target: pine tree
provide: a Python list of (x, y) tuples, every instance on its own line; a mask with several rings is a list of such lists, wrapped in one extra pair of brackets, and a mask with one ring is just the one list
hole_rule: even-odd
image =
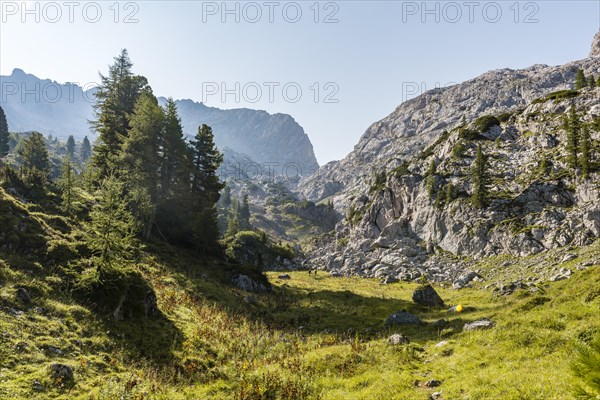
[(583, 70), (579, 69), (576, 75), (575, 82), (575, 90), (579, 90), (583, 88), (587, 87), (588, 83)]
[(585, 180), (589, 177), (590, 169), (590, 145), (591, 147), (590, 139), (590, 135), (588, 127), (585, 123), (581, 128), (580, 149), (580, 161), (582, 176)]
[(574, 171), (578, 168), (578, 146), (580, 129), (580, 125), (579, 118), (576, 111), (574, 104), (572, 104), (569, 112), (569, 116), (565, 120), (564, 127), (567, 133), (567, 142), (566, 147), (568, 154), (568, 161), (570, 168)]
[(132, 197), (131, 205), (134, 214), (141, 226), (141, 231), (144, 239), (148, 240), (155, 221), (156, 211), (156, 206), (158, 199), (158, 175), (161, 161), (159, 144), (163, 141), (164, 123), (164, 113), (157, 100), (151, 93), (145, 92), (139, 97), (129, 121), (131, 128), (128, 135), (124, 141), (119, 163), (122, 167), (126, 186)]
[(187, 185), (188, 175), (188, 153), (180, 118), (178, 114), (176, 105), (173, 99), (169, 97), (164, 109), (164, 128), (163, 139), (161, 145), (161, 154), (162, 156), (160, 170), (161, 198), (171, 198), (182, 190), (181, 185)]
[(426, 185), (428, 195), (431, 199), (435, 195), (436, 189), (436, 167), (435, 160), (432, 160), (430, 164), (429, 169), (427, 174)]
[(90, 142), (87, 136), (85, 136), (81, 145), (80, 150), (80, 157), (82, 162), (85, 164), (92, 154), (92, 150)]
[(9, 141), (10, 136), (9, 135), (9, 131), (7, 122), (5, 114), (2, 108), (0, 106), (0, 159), (1, 159), (7, 156), (10, 150)]
[(226, 185), (223, 190), (223, 192), (221, 196), (221, 202), (224, 208), (229, 208), (231, 205), (232, 200), (231, 195), (231, 189), (229, 185)]
[(23, 168), (27, 171), (36, 171), (47, 175), (50, 170), (50, 166), (45, 138), (39, 132), (33, 132), (28, 138), (22, 139), (19, 143), (17, 150), (17, 154)]
[(67, 214), (71, 214), (72, 211), (74, 211), (74, 206), (76, 194), (75, 181), (75, 176), (70, 156), (65, 157), (65, 158), (61, 168), (61, 175), (58, 184), (61, 189), (62, 207)]
[(589, 77), (588, 86), (593, 89), (596, 87), (596, 79), (593, 74)]
[(239, 203), (237, 199), (233, 198), (231, 202), (231, 206), (229, 212), (227, 223), (227, 228), (225, 236), (233, 236), (240, 231), (239, 212)]
[(128, 202), (124, 194), (124, 184), (112, 175), (102, 181), (96, 195), (98, 202), (90, 213), (90, 221), (87, 231), (87, 243), (98, 261), (97, 266), (100, 273), (103, 269), (116, 267), (118, 263), (125, 262), (131, 258), (135, 242), (135, 221), (128, 209)]
[(239, 224), (241, 230), (251, 230), (250, 219), (250, 212), (248, 199), (248, 195), (244, 194), (242, 198), (242, 202), (239, 208)]
[(73, 158), (75, 153), (75, 141), (73, 136), (71, 135), (70, 135), (67, 140), (66, 146), (67, 154), (68, 157)]
[(478, 145), (476, 156), (472, 169), (472, 175), (473, 191), (472, 198), (473, 204), (480, 209), (486, 205), (488, 193), (488, 182), (489, 180), (487, 172), (487, 157), (482, 150), (481, 145)]
[(192, 222), (193, 239), (196, 249), (204, 254), (216, 250), (219, 236), (217, 221), (217, 211), (215, 205), (219, 198), (219, 194), (224, 185), (219, 179), (217, 171), (223, 160), (223, 156), (217, 149), (214, 143), (214, 136), (210, 127), (204, 124), (199, 127), (196, 135), (190, 146), (191, 162), (191, 190), (192, 200), (191, 209), (193, 213)]
[(599, 76), (596, 82), (596, 86), (600, 87), (600, 76)]
[(94, 162), (100, 178), (104, 178), (116, 169), (116, 161), (120, 153), (122, 144), (130, 129), (129, 117), (134, 111), (135, 105), (139, 96), (148, 87), (146, 78), (134, 75), (132, 71), (132, 65), (127, 52), (124, 48), (119, 56), (115, 58), (114, 64), (110, 66), (108, 76), (100, 75), (101, 83), (95, 95), (96, 99), (95, 110), (97, 119), (91, 123), (100, 136), (94, 149)]

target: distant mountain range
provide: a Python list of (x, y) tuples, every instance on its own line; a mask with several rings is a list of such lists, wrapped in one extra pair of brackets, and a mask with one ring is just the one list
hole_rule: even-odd
[[(225, 152), (225, 169), (229, 176), (248, 177), (275, 173), (276, 175), (295, 174), (307, 175), (316, 170), (318, 166), (310, 139), (303, 129), (289, 114), (270, 114), (265, 111), (248, 109), (236, 109), (224, 110), (207, 106), (191, 100), (176, 100), (186, 136), (194, 136), (198, 126), (204, 123), (212, 126), (217, 145)], [(93, 141), (96, 137), (88, 122), (94, 118), (93, 108), (95, 88), (86, 88), (73, 83), (61, 84), (48, 79), (41, 79), (20, 69), (14, 69), (10, 76), (0, 76), (0, 105), (5, 111), (10, 130), (18, 132), (25, 131), (38, 131), (46, 135), (50, 134), (60, 138), (66, 138), (71, 134), (79, 141), (86, 135)], [(162, 106), (167, 100), (162, 96), (159, 100)]]

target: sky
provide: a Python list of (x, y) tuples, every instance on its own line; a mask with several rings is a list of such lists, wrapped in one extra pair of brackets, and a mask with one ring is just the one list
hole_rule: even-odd
[(147, 77), (156, 95), (200, 101), (210, 106), (228, 109), (245, 107), (292, 115), (309, 136), (320, 164), (343, 158), (372, 123), (388, 115), (403, 101), (429, 89), (461, 82), (497, 68), (521, 68), (536, 64), (558, 65), (588, 56), (593, 35), (600, 29), (600, 1), (291, 1), (12, 1), (0, 0), (0, 75), (9, 75), (15, 67), (42, 78), (88, 85), (98, 82), (98, 73), (106, 73), (109, 65), (122, 48), (127, 48), (134, 64), (134, 72)]

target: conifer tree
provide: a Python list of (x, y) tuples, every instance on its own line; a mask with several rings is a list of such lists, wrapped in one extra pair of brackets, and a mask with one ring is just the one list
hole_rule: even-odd
[(472, 177), (473, 189), (472, 198), (473, 204), (480, 209), (486, 205), (488, 193), (488, 182), (489, 180), (487, 170), (487, 157), (482, 150), (481, 145), (478, 145), (476, 156), (472, 169)]
[(9, 131), (7, 122), (5, 114), (2, 108), (0, 106), (0, 160), (8, 155), (10, 149), (9, 142)]
[(579, 117), (576, 111), (575, 105), (572, 103), (569, 113), (569, 115), (565, 121), (564, 126), (567, 133), (567, 142), (566, 147), (568, 155), (568, 161), (570, 168), (574, 171), (578, 168), (578, 151), (580, 128), (580, 124)]
[(236, 198), (232, 198), (228, 217), (227, 222), (227, 228), (225, 236), (233, 236), (240, 231), (239, 212), (239, 203)]
[(172, 197), (184, 190), (181, 185), (187, 185), (188, 176), (189, 172), (188, 167), (188, 151), (184, 136), (180, 118), (178, 114), (176, 105), (173, 99), (169, 98), (164, 108), (164, 131), (161, 146), (161, 159), (160, 172), (161, 198), (167, 199)]
[(47, 175), (50, 170), (50, 166), (45, 138), (39, 132), (34, 132), (28, 137), (20, 141), (17, 150), (17, 154), (23, 168), (27, 171), (36, 171)]
[(71, 160), (74, 156), (75, 152), (75, 141), (73, 136), (71, 135), (70, 135), (67, 140), (66, 144), (67, 156), (71, 158)]
[(596, 87), (596, 79), (593, 74), (589, 77), (588, 86), (593, 89)]
[(580, 161), (582, 176), (585, 180), (589, 177), (590, 169), (590, 145), (591, 147), (590, 139), (590, 135), (588, 125), (584, 124), (581, 129), (580, 148)]
[(429, 169), (427, 175), (426, 186), (428, 195), (431, 199), (435, 195), (436, 183), (436, 167), (435, 160), (432, 160), (430, 164)]
[(221, 197), (221, 202), (224, 208), (229, 208), (231, 205), (232, 200), (231, 195), (231, 189), (229, 185), (226, 185), (223, 190), (223, 193)]
[(446, 185), (445, 196), (445, 204), (448, 205), (455, 199), (455, 189), (452, 183), (450, 182)]
[(72, 164), (71, 159), (68, 155), (64, 160), (61, 169), (61, 175), (58, 184), (61, 189), (62, 207), (67, 214), (71, 214), (74, 209), (75, 198), (76, 194), (75, 181), (75, 176)]
[(134, 108), (138, 98), (147, 85), (146, 78), (134, 75), (132, 71), (132, 63), (129, 58), (127, 50), (123, 49), (120, 55), (116, 57), (113, 65), (109, 67), (109, 72), (107, 76), (100, 75), (101, 83), (95, 95), (96, 99), (95, 110), (97, 119), (91, 123), (99, 135), (97, 144), (94, 148), (94, 163), (100, 178), (104, 178), (117, 168), (116, 163), (124, 140), (128, 135), (130, 129), (129, 116), (134, 113)]
[(92, 150), (90, 142), (87, 136), (85, 136), (81, 145), (80, 150), (80, 158), (83, 163), (86, 163), (92, 154)]
[(101, 182), (97, 195), (98, 202), (90, 213), (90, 221), (87, 231), (87, 243), (98, 261), (97, 268), (100, 273), (104, 269), (118, 267), (119, 264), (131, 259), (135, 241), (135, 221), (128, 209), (128, 202), (125, 196), (124, 184), (113, 176), (109, 176)]
[(583, 88), (587, 87), (588, 83), (583, 70), (579, 69), (576, 75), (575, 82), (575, 90), (579, 90)]
[(250, 212), (248, 198), (248, 194), (244, 194), (242, 198), (242, 202), (239, 208), (239, 224), (241, 230), (251, 230), (250, 219)]

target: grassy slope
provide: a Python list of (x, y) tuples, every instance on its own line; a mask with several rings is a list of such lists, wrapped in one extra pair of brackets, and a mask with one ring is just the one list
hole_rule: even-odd
[[(600, 271), (597, 265), (574, 275), (570, 280), (553, 283), (539, 292), (520, 291), (508, 297), (495, 297), (483, 289), (438, 290), (448, 304), (463, 303), (476, 309), (459, 315), (414, 306), (409, 299), (416, 285), (404, 283), (383, 286), (372, 280), (310, 276), (304, 272), (291, 273), (292, 279), (284, 282), (271, 273), (276, 288), (272, 294), (256, 295), (254, 305), (243, 300), (247, 294), (219, 284), (224, 267), (199, 265), (190, 255), (176, 255), (172, 249), (161, 248), (162, 259), (148, 255), (141, 268), (157, 292), (163, 317), (122, 322), (103, 321), (52, 288), (51, 277), (39, 278), (36, 273), (1, 264), (5, 283), (0, 292), (3, 306), (0, 316), (0, 397), (5, 398), (157, 398), (166, 399), (189, 398), (242, 399), (275, 398), (372, 399), (424, 399), (435, 390), (442, 390), (444, 398), (484, 399), (495, 398), (571, 399), (568, 366), (576, 340), (587, 339), (599, 327)], [(449, 319), (451, 328), (440, 332), (430, 327), (384, 328), (382, 323), (387, 315), (404, 308), (430, 322), (442, 317)], [(61, 387), (50, 381), (47, 368), (50, 362), (63, 362), (75, 367), (76, 384)], [(461, 332), (463, 323), (487, 316), (497, 322), (497, 328), (483, 332)], [(23, 308), (14, 298), (14, 286), (27, 281), (35, 294), (31, 307)], [(394, 331), (408, 334), (413, 341), (409, 346), (389, 347), (385, 338)], [(414, 381), (442, 380), (441, 387), (434, 389), (416, 387)], [(32, 389), (33, 380), (38, 378), (48, 390), (38, 393)], [(24, 310), (23, 315), (12, 316), (7, 309)], [(445, 347), (434, 347), (441, 339), (449, 342)], [(598, 245), (588, 251), (598, 252)]]

